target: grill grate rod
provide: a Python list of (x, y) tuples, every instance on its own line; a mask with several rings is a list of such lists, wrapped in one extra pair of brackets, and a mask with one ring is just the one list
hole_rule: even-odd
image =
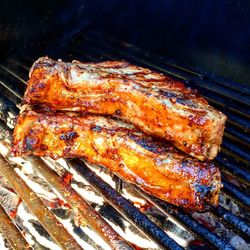
[(239, 234), (247, 241), (249, 241), (250, 237), (250, 225), (244, 221), (240, 218), (236, 216), (219, 205), (216, 209), (215, 207), (212, 211), (216, 215), (218, 219), (227, 224), (232, 230), (237, 232)]
[(1, 205), (0, 206), (0, 231), (13, 249), (17, 250), (21, 250), (28, 249), (26, 250), (32, 249), (32, 248), (26, 240), (22, 234), (5, 211)]
[(63, 249), (68, 250), (78, 250), (82, 249), (78, 243), (75, 240), (68, 232), (44, 204), (40, 199), (28, 186), (20, 177), (15, 171), (12, 165), (0, 154), (0, 171), (23, 201), (24, 201), (31, 212), (38, 218), (40, 222), (51, 236)]
[(199, 239), (206, 240), (206, 241), (210, 246), (215, 247), (222, 250), (228, 249), (228, 250), (233, 248), (214, 233), (210, 231), (192, 218), (189, 214), (182, 209), (174, 206), (170, 204), (167, 204), (157, 198), (145, 193), (138, 188), (134, 186), (134, 190), (140, 195), (145, 198), (158, 208), (163, 213), (171, 218), (173, 218), (179, 222), (183, 227), (192, 233), (194, 233)]
[(224, 134), (225, 137), (236, 143), (244, 145), (244, 146), (249, 148), (250, 142), (250, 138), (248, 136), (241, 133), (237, 131), (231, 127), (228, 126)]
[(230, 197), (233, 198), (234, 201), (241, 206), (243, 206), (245, 209), (250, 210), (250, 199), (249, 195), (246, 194), (242, 192), (236, 188), (235, 188), (233, 184), (229, 183), (222, 177), (223, 189), (226, 194)]
[(227, 174), (233, 177), (237, 176), (238, 179), (243, 183), (248, 186), (250, 186), (250, 175), (249, 171), (241, 169), (234, 161), (234, 159), (230, 158), (230, 160), (224, 160), (226, 159), (226, 155), (223, 154), (225, 153), (220, 153), (218, 157), (216, 159), (217, 164), (219, 165), (221, 170)]
[[(178, 208), (170, 204), (167, 205), (159, 199), (148, 194), (147, 194), (136, 187), (134, 187), (137, 193), (138, 193), (155, 205), (155, 206), (165, 214), (173, 218), (177, 218), (179, 223), (191, 232), (195, 232), (196, 236), (202, 239), (202, 238), (206, 240), (211, 244), (219, 245), (221, 244), (221, 240), (218, 236), (202, 226), (202, 225), (193, 219), (184, 209)], [(217, 207), (210, 210), (225, 226), (229, 226), (234, 232), (239, 234), (247, 241), (249, 241), (250, 235), (250, 225), (246, 222), (241, 219), (225, 209), (220, 205)], [(226, 243), (222, 241), (222, 243)]]
[(239, 156), (243, 159), (248, 162), (250, 162), (250, 158), (249, 151), (245, 151), (241, 150), (237, 147), (236, 148), (234, 144), (233, 146), (231, 142), (230, 144), (230, 141), (226, 138), (223, 139), (223, 143), (222, 145), (233, 153)]
[(71, 186), (66, 184), (58, 175), (55, 171), (50, 168), (41, 158), (31, 156), (26, 158), (39, 172), (47, 181), (47, 182), (57, 190), (73, 209), (77, 211), (77, 214), (81, 215), (80, 220), (83, 225), (87, 223), (93, 229), (109, 244), (112, 249), (123, 249), (132, 250), (133, 248), (120, 236), (114, 230), (96, 211), (81, 198)]
[(160, 228), (151, 221), (147, 216), (142, 213), (129, 201), (122, 196), (108, 184), (104, 182), (101, 178), (91, 171), (83, 161), (79, 160), (68, 160), (68, 165), (73, 169), (88, 182), (95, 191), (102, 195), (105, 200), (109, 203), (120, 213), (124, 216), (134, 225), (138, 228), (163, 249), (173, 249), (171, 250), (184, 249), (180, 246), (171, 238)]

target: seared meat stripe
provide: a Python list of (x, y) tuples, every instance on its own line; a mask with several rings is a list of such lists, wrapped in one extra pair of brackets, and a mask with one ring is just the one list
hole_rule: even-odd
[(209, 206), (216, 206), (218, 203), (218, 196), (221, 185), (221, 179), (219, 171), (212, 162), (200, 162), (199, 160), (191, 158), (169, 144), (153, 138), (144, 134), (136, 129), (133, 125), (125, 124), (119, 121), (99, 116), (91, 115), (83, 115), (75, 113), (61, 113), (26, 111), (20, 114), (14, 132), (12, 153), (16, 156), (21, 156), (33, 154), (39, 156), (48, 156), (55, 159), (59, 157), (71, 158), (74, 157), (83, 157), (89, 161), (106, 167), (111, 171), (127, 181), (135, 184), (147, 192), (173, 204), (187, 208), (201, 211), (205, 209)]
[(24, 98), (24, 103), (39, 105), (48, 109), (57, 110), (85, 111), (90, 113), (101, 114), (106, 114), (119, 117), (133, 124), (146, 133), (170, 141), (177, 147), (184, 152), (201, 160), (211, 160), (216, 156), (220, 148), (226, 119), (226, 116), (209, 105), (205, 99), (197, 94), (197, 92), (186, 87), (181, 83), (168, 77), (145, 68), (137, 67), (123, 61), (110, 61), (99, 63), (81, 63), (77, 61), (70, 63), (66, 63), (43, 57), (36, 61), (30, 71), (30, 78)]

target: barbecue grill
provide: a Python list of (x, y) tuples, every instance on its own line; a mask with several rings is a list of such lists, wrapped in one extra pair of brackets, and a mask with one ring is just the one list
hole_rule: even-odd
[[(169, 59), (146, 51), (108, 35), (90, 30), (74, 35), (66, 40), (51, 44), (47, 41), (42, 41), (38, 44), (14, 45), (11, 52), (0, 60), (0, 81), (1, 139), (0, 174), (1, 187), (0, 192), (0, 229), (2, 246), (19, 249), (29, 248), (40, 249), (125, 249), (224, 249), (249, 249), (250, 229), (250, 199), (249, 195), (250, 175), (248, 167), (249, 159), (249, 118), (250, 92), (246, 85), (222, 79), (172, 63)], [(152, 69), (184, 82), (188, 86), (195, 88), (207, 99), (209, 103), (220, 110), (228, 116), (221, 152), (215, 160), (221, 171), (223, 187), (220, 196), (220, 206), (205, 213), (193, 213), (162, 201), (143, 192), (139, 188), (124, 182), (101, 167), (92, 165), (81, 159), (62, 160), (56, 161), (46, 158), (28, 157), (24, 159), (9, 158), (8, 150), (15, 118), (19, 112), (28, 77), (28, 71), (34, 61), (43, 54), (69, 61), (75, 59), (81, 61), (126, 60), (136, 65)], [(37, 185), (43, 186), (44, 190), (37, 189)], [(53, 193), (50, 199), (47, 193)]]

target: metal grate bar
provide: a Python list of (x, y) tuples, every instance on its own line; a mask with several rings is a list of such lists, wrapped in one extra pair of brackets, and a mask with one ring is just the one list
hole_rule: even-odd
[(25, 65), (21, 62), (16, 59), (15, 55), (14, 54), (11, 58), (7, 58), (7, 59), (1, 61), (1, 65), (4, 66), (9, 69), (9, 71), (14, 73), (15, 75), (19, 76), (22, 80), (21, 82), (28, 80), (28, 77), (29, 69), (27, 65)]
[(228, 155), (226, 156), (234, 159), (235, 159), (237, 163), (239, 166), (248, 170), (249, 170), (249, 161), (241, 157), (233, 152), (232, 152), (228, 149), (224, 147), (222, 147), (220, 152), (226, 155)]
[(12, 102), (16, 104), (22, 103), (21, 102), (21, 98), (17, 97), (16, 95), (12, 93), (13, 91), (13, 90), (11, 91), (7, 88), (6, 87), (4, 84), (3, 85), (0, 79), (0, 90), (1, 96), (3, 96)]
[(89, 169), (83, 161), (77, 160), (69, 160), (68, 163), (69, 167), (73, 168), (76, 172), (84, 178), (93, 188), (97, 192), (103, 196), (105, 200), (113, 206), (119, 212), (123, 215), (133, 224), (142, 230), (142, 232), (146, 234), (152, 240), (157, 244), (164, 249), (183, 249), (171, 238), (160, 228), (156, 225), (150, 220), (149, 220), (147, 216), (143, 214), (129, 201), (123, 197), (115, 190), (108, 184), (101, 180), (102, 179)]
[(3, 96), (0, 95), (0, 119), (6, 123), (9, 127), (14, 127), (15, 121), (16, 118), (19, 112), (19, 110), (14, 103), (9, 100)]
[(12, 248), (16, 250), (21, 250), (28, 249), (26, 250), (32, 249), (31, 247), (17, 227), (5, 211), (1, 205), (0, 206), (0, 231), (4, 236)]
[(229, 140), (234, 142), (235, 143), (241, 144), (243, 146), (247, 148), (249, 148), (250, 142), (250, 137), (247, 137), (249, 136), (243, 134), (236, 130), (228, 126), (224, 134), (224, 137), (229, 139)]
[(215, 209), (213, 209), (213, 212), (218, 218), (231, 227), (232, 230), (239, 234), (247, 241), (249, 241), (250, 237), (250, 225), (241, 219), (225, 209), (221, 206), (219, 206)]
[[(161, 201), (161, 200), (147, 194), (136, 187), (134, 189), (140, 194), (151, 202), (157, 207), (161, 209), (160, 210), (165, 212), (165, 214), (179, 218), (184, 217), (183, 220), (178, 220), (178, 222), (182, 224), (185, 228), (190, 230), (190, 225), (196, 225), (192, 227), (192, 231), (197, 233), (196, 234), (199, 238), (202, 237), (206, 240), (211, 244), (220, 245), (220, 238), (216, 235), (211, 232), (203, 227), (200, 223), (198, 223), (189, 215), (182, 209), (166, 203)], [(246, 222), (225, 209), (219, 205), (218, 207), (210, 209), (213, 213), (218, 219), (222, 221), (225, 226), (231, 228), (234, 232), (239, 234), (248, 241), (250, 237), (250, 225)], [(212, 237), (208, 234), (213, 234)], [(188, 219), (188, 224), (187, 222)]]
[(168, 216), (175, 219), (176, 220), (186, 229), (195, 234), (199, 239), (204, 240), (211, 246), (220, 249), (224, 250), (225, 249), (232, 249), (230, 245), (229, 245), (218, 236), (214, 233), (210, 231), (202, 225), (196, 221), (187, 213), (182, 209), (166, 203), (157, 198), (145, 193), (136, 187), (135, 188), (136, 192), (148, 200), (153, 204), (161, 211)]
[(10, 74), (19, 80), (22, 84), (27, 85), (26, 81), (21, 77), (20, 78), (19, 74), (15, 74), (12, 70), (9, 70), (11, 69), (4, 66), (5, 65), (0, 65), (0, 67), (3, 71), (5, 75), (7, 71), (9, 74), (10, 72)]
[(67, 231), (63, 226), (50, 211), (43, 203), (39, 198), (28, 186), (20, 177), (15, 171), (13, 167), (8, 163), (2, 155), (0, 155), (0, 171), (20, 197), (26, 204), (30, 210), (39, 220), (44, 227), (55, 241), (64, 249), (73, 250), (82, 249), (71, 235)]
[(0, 68), (0, 78), (3, 83), (7, 82), (8, 83), (8, 87), (12, 90), (15, 91), (15, 95), (19, 97), (22, 97), (24, 93), (24, 87), (22, 87), (26, 85), (13, 75), (9, 73), (11, 72), (5, 71), (1, 66)]
[(229, 183), (225, 180), (222, 181), (223, 185), (223, 189), (225, 192), (227, 194), (234, 199), (235, 202), (240, 205), (244, 207), (248, 210), (250, 210), (250, 197), (246, 194), (238, 190), (233, 184)]
[(77, 213), (81, 216), (80, 219), (84, 225), (86, 223), (90, 226), (109, 244), (112, 249), (123, 249), (132, 250), (133, 248), (109, 225), (96, 211), (81, 198), (71, 186), (66, 184), (58, 175), (55, 171), (50, 168), (42, 159), (34, 156), (27, 157), (27, 158), (39, 172), (47, 181), (50, 185), (54, 187)]
[(223, 153), (219, 153), (221, 154), (216, 158), (216, 162), (217, 162), (221, 170), (228, 175), (235, 177), (237, 176), (237, 179), (242, 183), (248, 186), (250, 186), (250, 173), (246, 169), (242, 169), (235, 163), (233, 159), (227, 159), (227, 158)]
[(227, 138), (225, 138), (223, 139), (223, 143), (222, 145), (233, 153), (240, 156), (242, 158), (249, 162), (250, 162), (250, 158), (249, 151), (247, 151), (247, 152), (238, 146), (239, 147), (235, 147), (235, 145), (230, 142)]

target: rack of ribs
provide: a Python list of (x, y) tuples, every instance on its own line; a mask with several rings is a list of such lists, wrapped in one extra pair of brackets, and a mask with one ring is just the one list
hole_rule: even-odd
[(224, 114), (209, 105), (206, 100), (195, 91), (186, 87), (181, 83), (162, 74), (154, 72), (148, 69), (135, 66), (123, 61), (109, 61), (98, 63), (82, 63), (74, 60), (71, 64), (60, 61), (55, 61), (47, 57), (41, 57), (33, 65), (30, 71), (30, 77), (24, 99), (24, 103), (34, 105), (38, 105), (48, 110), (59, 110), (78, 111), (90, 113), (114, 116), (131, 123), (148, 135), (154, 136), (171, 142), (179, 149), (188, 154), (201, 160), (211, 160), (216, 157), (219, 150), (222, 139), (226, 118)]
[(193, 210), (204, 211), (209, 207), (218, 205), (218, 196), (221, 186), (221, 179), (219, 171), (212, 162), (202, 162), (183, 153), (170, 144), (160, 139), (154, 138), (145, 134), (137, 129), (134, 125), (122, 123), (122, 121), (96, 115), (89, 115), (73, 112), (43, 112), (31, 110), (27, 110), (19, 114), (16, 126), (14, 131), (12, 152), (14, 156), (26, 156), (32, 154), (39, 156), (48, 156), (56, 159), (60, 157), (71, 158), (78, 157), (82, 157), (93, 163), (100, 164), (127, 181), (136, 184), (143, 190), (157, 197), (173, 204)]

